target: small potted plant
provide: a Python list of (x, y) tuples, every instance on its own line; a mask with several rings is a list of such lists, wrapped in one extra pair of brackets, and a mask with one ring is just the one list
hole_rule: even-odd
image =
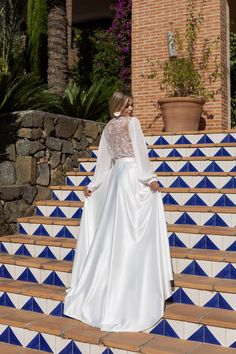
[[(162, 98), (157, 101), (161, 112), (158, 116), (163, 117), (164, 127), (164, 131), (169, 131), (173, 132), (180, 131), (194, 131), (199, 130), (200, 119), (203, 112), (209, 117), (206, 111), (203, 111), (203, 107), (206, 101), (213, 98), (218, 91), (214, 91), (211, 86), (220, 75), (220, 66), (217, 55), (214, 58), (214, 65), (212, 65), (212, 55), (219, 42), (219, 38), (212, 42), (207, 39), (204, 40), (200, 54), (196, 49), (198, 42), (198, 36), (203, 19), (203, 9), (207, 0), (202, 0), (200, 10), (197, 12), (196, 0), (188, 0), (185, 35), (181, 37), (178, 31), (168, 32), (168, 41), (170, 58), (162, 63), (157, 59), (158, 66), (162, 69), (163, 75), (160, 84), (161, 90), (166, 92), (168, 97)], [(151, 74), (148, 76), (152, 78), (157, 77), (157, 70), (152, 62)]]

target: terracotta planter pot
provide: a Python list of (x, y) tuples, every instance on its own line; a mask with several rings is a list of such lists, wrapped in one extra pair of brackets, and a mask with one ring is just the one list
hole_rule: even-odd
[(170, 98), (159, 99), (158, 103), (160, 107), (164, 124), (164, 131), (167, 132), (190, 131), (199, 131), (199, 126), (203, 105), (205, 104), (205, 100), (201, 98), (191, 97), (174, 97)]

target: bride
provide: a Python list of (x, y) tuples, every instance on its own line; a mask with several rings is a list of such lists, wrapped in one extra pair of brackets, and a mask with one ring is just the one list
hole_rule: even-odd
[(68, 316), (78, 319), (92, 326), (98, 327), (102, 330), (116, 332), (141, 331), (153, 327), (163, 315), (165, 299), (171, 296), (172, 292), (170, 283), (173, 277), (163, 204), (158, 182), (152, 171), (142, 130), (138, 119), (132, 116), (132, 97), (120, 92), (115, 92), (109, 102), (110, 113), (113, 118), (108, 123), (103, 131), (99, 146), (96, 170), (93, 181), (84, 189), (85, 201), (73, 266), (71, 287), (67, 291), (65, 299), (64, 313)]

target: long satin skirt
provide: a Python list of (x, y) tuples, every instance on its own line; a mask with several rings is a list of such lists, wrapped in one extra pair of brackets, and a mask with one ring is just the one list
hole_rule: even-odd
[(173, 278), (171, 261), (161, 193), (151, 191), (149, 187), (140, 183), (137, 177), (137, 168), (134, 158), (120, 158), (107, 174), (101, 186), (96, 190), (85, 201), (73, 266), (71, 287), (67, 291), (65, 299), (64, 313), (68, 316), (78, 319), (92, 326), (98, 327), (102, 330), (116, 332), (141, 331), (153, 327), (163, 315), (164, 305), (165, 300), (172, 295), (170, 282)]

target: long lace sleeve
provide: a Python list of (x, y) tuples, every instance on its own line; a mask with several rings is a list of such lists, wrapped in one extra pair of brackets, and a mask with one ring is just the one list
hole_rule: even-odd
[(129, 132), (136, 162), (137, 163), (138, 171), (138, 180), (144, 184), (149, 184), (152, 182), (157, 180), (157, 178), (153, 173), (151, 163), (149, 159), (146, 144), (144, 137), (139, 120), (135, 117), (132, 117), (129, 124)]
[(97, 159), (96, 168), (94, 176), (93, 181), (88, 184), (88, 189), (92, 191), (98, 188), (103, 181), (105, 176), (107, 173), (111, 168), (112, 160), (110, 154), (108, 150), (107, 143), (105, 135), (103, 130), (103, 132), (100, 141), (98, 150), (98, 154)]

